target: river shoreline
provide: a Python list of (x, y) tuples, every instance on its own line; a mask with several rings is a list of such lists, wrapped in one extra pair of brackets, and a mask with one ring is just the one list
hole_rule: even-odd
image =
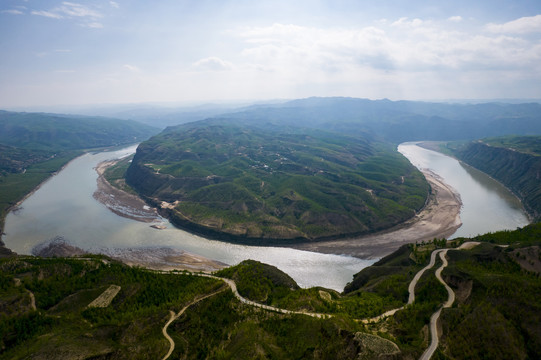
[[(253, 245), (264, 246), (276, 246), (329, 254), (346, 255), (363, 259), (371, 259), (380, 258), (391, 253), (403, 244), (426, 241), (430, 241), (435, 238), (446, 238), (453, 234), (461, 225), (460, 216), (461, 201), (459, 194), (434, 173), (427, 169), (422, 169), (423, 173), (430, 185), (431, 191), (426, 205), (416, 216), (404, 223), (387, 230), (366, 236), (342, 239), (323, 240), (306, 243), (291, 242), (283, 243), (270, 241), (266, 245), (264, 241)], [(142, 210), (146, 204), (141, 198), (118, 189), (109, 184), (103, 175), (106, 168), (113, 165), (116, 161), (107, 161), (99, 164), (96, 168), (98, 175), (98, 188), (94, 197), (118, 215), (142, 222), (160, 221), (151, 215), (159, 209), (151, 208), (147, 211), (148, 217), (132, 215)], [(118, 205), (114, 206), (107, 202), (112, 199)], [(96, 193), (101, 193), (98, 197)]]
[(105, 179), (104, 172), (110, 167), (116, 164), (120, 160), (106, 160), (98, 164), (95, 168), (98, 175), (97, 182), (97, 188), (93, 195), (95, 199), (104, 205), (115, 214), (134, 220), (149, 223), (158, 222), (162, 222), (162, 218), (160, 217), (156, 208), (149, 207), (144, 200), (137, 196), (126, 192), (113, 186)]
[(0, 257), (7, 256), (13, 256), (17, 254), (7, 247), (3, 241), (2, 236), (5, 235), (4, 230), (5, 223), (5, 219), (10, 212), (15, 212), (21, 209), (21, 206), (24, 201), (31, 196), (43, 186), (46, 182), (50, 180), (59, 173), (65, 168), (73, 161), (79, 157), (85, 155), (84, 153), (76, 155), (54, 172), (50, 173), (48, 177), (44, 179), (31, 190), (27, 193), (18, 201), (14, 204), (10, 206), (5, 210), (5, 214), (0, 220)]

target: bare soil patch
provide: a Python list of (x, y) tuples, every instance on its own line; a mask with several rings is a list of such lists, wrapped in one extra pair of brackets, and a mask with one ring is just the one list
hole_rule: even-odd
[(111, 303), (114, 298), (118, 293), (121, 289), (121, 287), (117, 285), (110, 285), (106, 290), (88, 305), (89, 308), (94, 307), (108, 307)]

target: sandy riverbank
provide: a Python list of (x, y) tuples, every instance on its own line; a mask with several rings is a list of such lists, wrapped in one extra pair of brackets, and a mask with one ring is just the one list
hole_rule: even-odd
[(340, 240), (326, 241), (294, 245), (290, 247), (303, 250), (334, 254), (345, 254), (365, 259), (382, 257), (391, 253), (403, 244), (416, 242), (429, 241), (435, 238), (446, 238), (452, 235), (461, 225), (460, 215), (461, 201), (458, 193), (438, 176), (427, 169), (423, 169), (422, 172), (429, 183), (432, 191), (426, 206), (418, 215), (406, 222), (392, 229), (382, 232), (357, 238)]
[[(227, 266), (226, 264), (180, 250), (166, 247), (146, 247), (142, 248), (107, 248), (91, 251), (91, 253), (102, 254), (124, 263), (130, 266), (137, 266), (155, 270), (167, 271), (174, 270), (181, 270), (212, 272), (219, 270)], [(71, 244), (61, 237), (57, 237), (51, 240), (35, 246), (32, 250), (32, 255), (43, 257), (64, 257), (83, 256), (89, 252)]]
[[(182, 270), (212, 272), (223, 268), (227, 265), (217, 261), (183, 251), (165, 247), (158, 248), (138, 248), (116, 249), (103, 249), (98, 252), (104, 254), (132, 266), (139, 266), (156, 270)], [(148, 223), (159, 231), (163, 220), (158, 214), (156, 209), (150, 207), (140, 198), (112, 186), (104, 177), (105, 170), (112, 165), (116, 164), (117, 160), (100, 162), (95, 169), (98, 174), (97, 189), (92, 196), (117, 215), (139, 221)]]
[[(426, 169), (423, 173), (431, 187), (431, 194), (424, 209), (412, 219), (400, 225), (386, 231), (357, 238), (333, 240), (299, 244), (290, 244), (286, 247), (309, 251), (333, 254), (343, 254), (365, 259), (379, 258), (389, 254), (405, 243), (429, 241), (435, 238), (446, 238), (453, 234), (461, 225), (460, 215), (461, 202), (460, 197), (453, 188), (448, 185), (437, 175)], [(148, 217), (142, 216), (133, 216), (134, 210), (138, 211), (146, 206), (143, 200), (133, 195), (126, 193), (111, 186), (103, 177), (103, 173), (107, 167), (113, 165), (114, 161), (100, 163), (96, 169), (99, 175), (98, 188), (99, 195), (95, 195), (96, 199), (102, 202), (118, 215), (141, 221), (156, 221), (155, 209), (148, 209)], [(107, 205), (110, 201), (118, 205), (114, 207)]]
[(97, 190), (94, 192), (93, 197), (117, 215), (139, 221), (144, 222), (161, 222), (161, 218), (158, 214), (156, 209), (148, 206), (142, 199), (137, 196), (118, 189), (114, 187), (105, 179), (104, 174), (105, 170), (117, 163), (116, 159), (99, 163), (95, 169), (98, 174), (97, 185)]

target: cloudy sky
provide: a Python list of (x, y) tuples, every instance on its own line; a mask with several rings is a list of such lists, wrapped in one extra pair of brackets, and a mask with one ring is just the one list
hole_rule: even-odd
[(88, 0), (0, 0), (0, 107), (112, 103), (157, 102), (176, 102), (294, 98), (313, 96), (344, 96), (399, 99), (442, 99), (541, 98), (541, 0), (411, 0), (407, 1), (321, 0)]

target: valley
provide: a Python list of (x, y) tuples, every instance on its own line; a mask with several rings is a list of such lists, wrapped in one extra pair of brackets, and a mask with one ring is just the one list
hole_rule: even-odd
[[(8, 244), (25, 247), (42, 256), (74, 253), (74, 258), (49, 258), (10, 254), (0, 260), (2, 293), (0, 297), (1, 335), (0, 358), (23, 358), (29, 355), (64, 358), (138, 358), (151, 357), (222, 358), (327, 358), (325, 354), (341, 359), (387, 357), (396, 358), (477, 358), (484, 354), (516, 358), (537, 357), (540, 340), (536, 331), (539, 281), (539, 225), (517, 220), (522, 229), (459, 237), (445, 242), (456, 230), (478, 231), (469, 225), (483, 215), (507, 229), (514, 228), (487, 211), (469, 219), (470, 196), (446, 174), (443, 179), (432, 161), (438, 156), (413, 144), (396, 144), (363, 131), (348, 135), (320, 127), (285, 126), (284, 122), (255, 123), (236, 115), (229, 119), (217, 118), (171, 128), (141, 144), (132, 160), (135, 147), (80, 156), (27, 200), (17, 214), (9, 213), (7, 233)], [(537, 137), (507, 137), (444, 143), (439, 150), (469, 159), (493, 159), (492, 168), (507, 169), (491, 174), (497, 179), (503, 173), (520, 174), (524, 169), (509, 166), (523, 163), (512, 156), (529, 156), (535, 170)], [(13, 169), (46, 153), (44, 149), (9, 149), (5, 168)], [(527, 174), (514, 191), (526, 203), (535, 204), (536, 184)], [(87, 307), (112, 289), (116, 292), (103, 307)], [(174, 228), (173, 224), (223, 241), (208, 240)], [(511, 206), (503, 216), (522, 211)], [(88, 222), (101, 225), (87, 233)], [(531, 218), (535, 219), (535, 207), (527, 205)], [(20, 228), (12, 227), (12, 219), (20, 219)], [(100, 247), (103, 255), (87, 255)], [(32, 215), (35, 229), (24, 219)], [(505, 157), (489, 153), (507, 150)], [(490, 147), (482, 151), (475, 149), (476, 144)], [(285, 230), (271, 229), (282, 222)], [(354, 228), (344, 219), (363, 226)], [(175, 204), (172, 209), (164, 209), (163, 204)], [(487, 315), (492, 322), (478, 320)], [(180, 216), (189, 223), (174, 221)], [(355, 204), (364, 208), (353, 212)], [(514, 286), (520, 286), (520, 299)]]
[(89, 360), (153, 359), (214, 360), (541, 360), (541, 1), (395, 1), (188, 0), (132, 1), (0, 0), (0, 355), (0, 360), (30, 359)]

